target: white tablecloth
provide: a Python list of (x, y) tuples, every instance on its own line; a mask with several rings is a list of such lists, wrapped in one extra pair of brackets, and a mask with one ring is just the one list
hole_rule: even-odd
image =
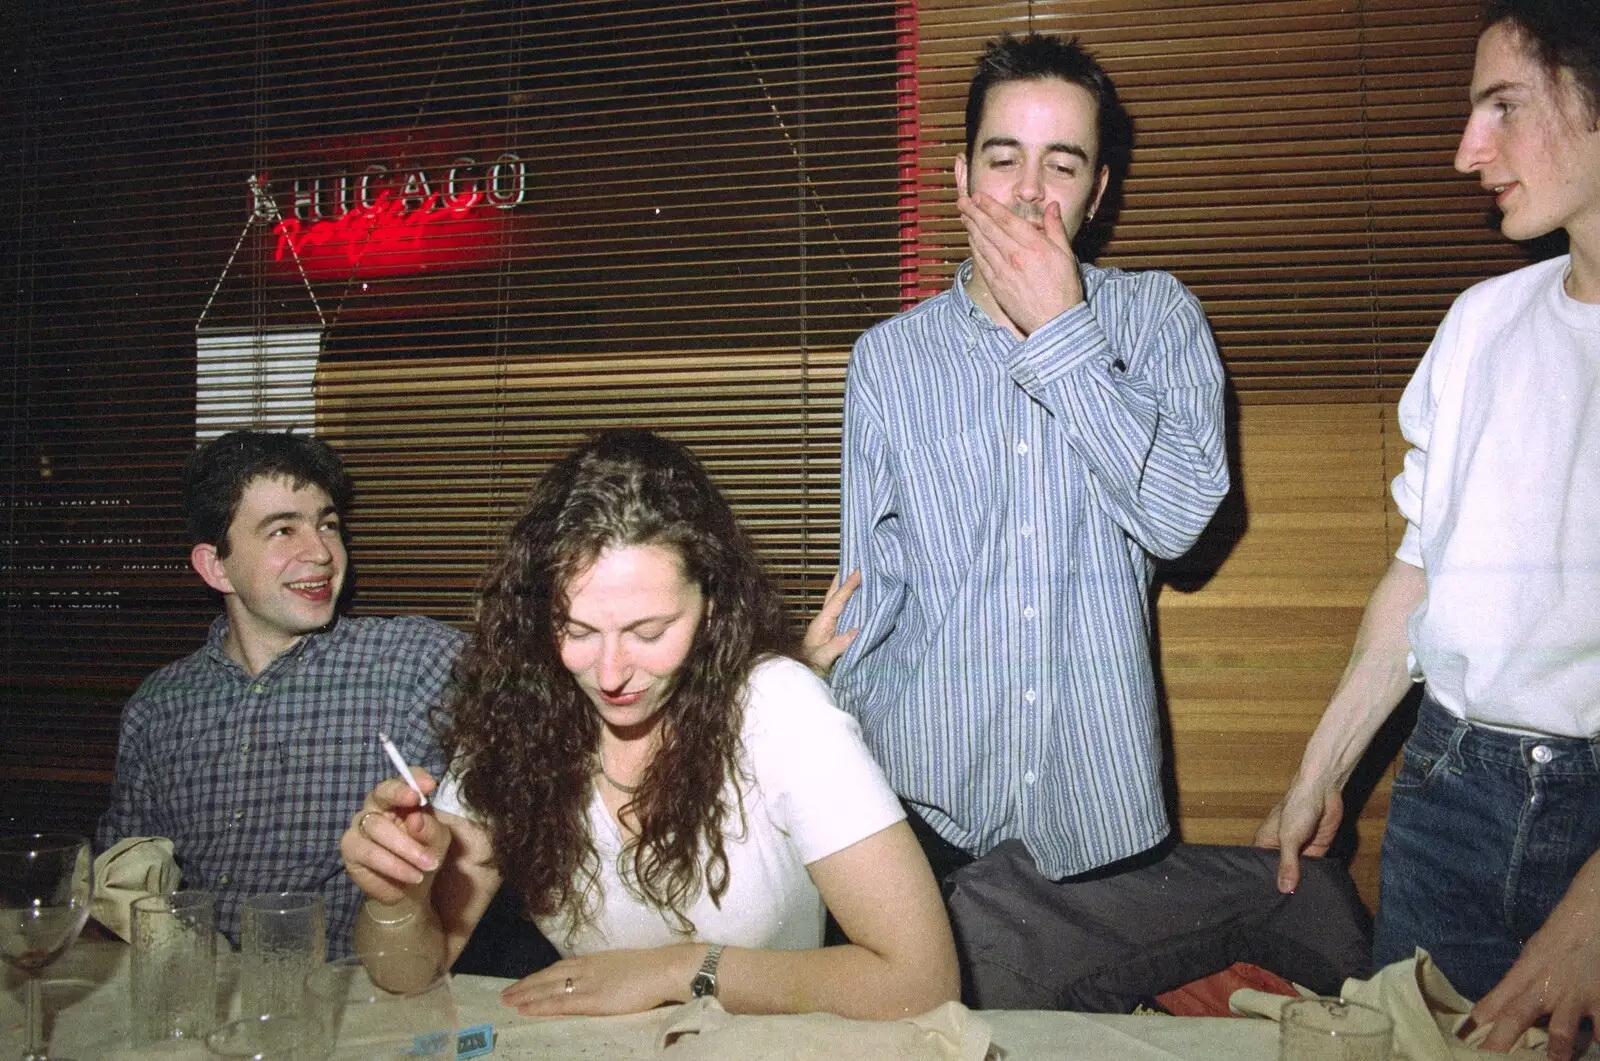
[[(1276, 1061), (1278, 1028), (1268, 1020), (1089, 1015), (1068, 1013), (984, 1011), (979, 1015), (992, 1027), (994, 1044), (1003, 1050), (1004, 1061)], [(619, 1061), (657, 1057), (657, 1038), (674, 1011), (662, 1010), (627, 1017), (544, 1019), (525, 1018), (500, 1004), (499, 992), (509, 981), (465, 975), (454, 980), (461, 1026), (488, 1022), (496, 1028), (496, 1047), (484, 1061)], [(51, 970), (45, 994), (51, 1055), (76, 1061), (105, 1061), (135, 1056), (127, 1047), (127, 946), (115, 943), (80, 943)], [(0, 1061), (14, 1061), (24, 1046), (22, 977), (8, 969), (0, 1002)]]

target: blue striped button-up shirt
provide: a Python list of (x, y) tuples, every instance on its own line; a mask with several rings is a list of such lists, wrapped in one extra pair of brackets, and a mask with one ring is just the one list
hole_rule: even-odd
[(864, 578), (842, 621), (862, 631), (832, 674), (838, 702), (856, 715), (892, 784), (951, 843), (979, 855), (1008, 838), (1022, 838), (1044, 874), (1057, 879), (1137, 854), (1168, 832), (1160, 779), (1161, 747), (1149, 646), (1149, 597), (1155, 557), (1174, 558), (1191, 547), (1229, 488), (1222, 411), (1223, 371), (1198, 301), (1170, 274), (1082, 267), (1087, 300), (1020, 340), (995, 324), (965, 293), (969, 262), (951, 290), (865, 332), (854, 349), (846, 384), (842, 476), (841, 570), (861, 569)]
[(340, 618), (332, 628), (302, 637), (254, 677), (224, 652), (227, 618), (219, 616), (201, 650), (152, 674), (124, 706), (112, 802), (100, 821), (97, 842), (103, 849), (128, 836), (157, 835), (172, 838), (185, 887), (215, 890), (219, 898), (219, 929), (238, 942), (243, 898), (256, 893), (290, 890), (324, 892), (328, 949), (335, 956), (349, 953), (361, 893), (344, 869), (338, 841), (371, 787), (395, 773), (377, 741), (379, 731), (391, 736), (408, 762), (443, 777), (443, 758), (428, 715), (446, 689), (462, 634), (424, 617)]

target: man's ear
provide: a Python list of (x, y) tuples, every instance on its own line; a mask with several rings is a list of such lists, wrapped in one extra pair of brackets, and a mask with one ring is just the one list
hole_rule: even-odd
[(1102, 163), (1096, 181), (1096, 186), (1087, 206), (1086, 217), (1091, 218), (1096, 214), (1109, 183), (1109, 167)]
[(968, 189), (968, 163), (964, 153), (958, 153), (954, 161), (954, 168), (955, 178), (958, 194), (966, 194)]
[(208, 586), (221, 593), (228, 594), (234, 592), (223, 563), (217, 552), (216, 546), (208, 543), (200, 543), (193, 546), (190, 555), (191, 566)]

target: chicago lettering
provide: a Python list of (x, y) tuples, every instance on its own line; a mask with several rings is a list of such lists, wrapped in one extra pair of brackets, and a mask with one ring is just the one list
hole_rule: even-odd
[(289, 204), (280, 204), (278, 213), (270, 199), (258, 190), (253, 196), (252, 209), (256, 218), (266, 221), (294, 221), (304, 225), (344, 221), (352, 214), (384, 215), (395, 221), (415, 211), (438, 218), (441, 210), (459, 218), (481, 203), (507, 211), (527, 201), (527, 166), (515, 153), (507, 151), (485, 164), (469, 156), (456, 157), (443, 171), (435, 170), (432, 176), (422, 167), (398, 170), (381, 163), (371, 163), (358, 172), (293, 179)]

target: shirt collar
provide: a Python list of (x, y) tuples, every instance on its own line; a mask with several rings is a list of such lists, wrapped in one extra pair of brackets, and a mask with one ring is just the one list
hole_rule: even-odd
[[(969, 258), (958, 266), (951, 286), (951, 300), (958, 324), (970, 345), (974, 345), (987, 332), (996, 332), (1012, 342), (1020, 342), (1010, 330), (997, 324), (971, 297), (967, 291), (974, 269), (973, 261)], [(1080, 262), (1079, 270), (1086, 301), (1091, 303), (1105, 277), (1103, 270), (1089, 262)]]
[(972, 279), (974, 268), (973, 261), (969, 258), (961, 263), (956, 270), (951, 290), (953, 303), (962, 328), (971, 338), (975, 338), (981, 328), (994, 328), (998, 326), (970, 295), (967, 289)]
[(958, 267), (951, 288), (951, 307), (962, 343), (969, 356), (980, 356), (986, 359), (1003, 362), (1007, 351), (1021, 342), (1009, 328), (1000, 326), (968, 293), (967, 285), (971, 282), (974, 266), (969, 258)]
[(215, 617), (209, 630), (205, 647), (206, 654), (216, 663), (235, 672), (243, 680), (268, 679), (279, 670), (292, 665), (297, 660), (313, 661), (325, 651), (328, 640), (338, 628), (341, 620), (337, 617), (327, 628), (302, 636), (257, 675), (251, 677), (240, 664), (226, 653), (225, 645), (229, 624), (225, 613)]

